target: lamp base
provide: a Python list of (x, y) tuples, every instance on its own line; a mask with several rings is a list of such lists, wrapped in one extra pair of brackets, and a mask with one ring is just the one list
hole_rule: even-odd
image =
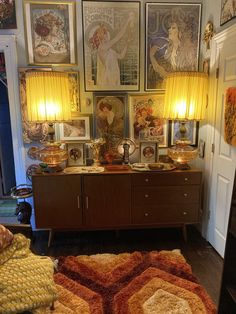
[(44, 148), (39, 150), (37, 154), (38, 159), (48, 166), (48, 168), (55, 168), (57, 172), (61, 170), (57, 170), (60, 164), (67, 160), (68, 159), (68, 155), (67, 151), (61, 148), (60, 147), (61, 143), (57, 142), (46, 142), (48, 143), (44, 143)]
[(168, 155), (172, 160), (176, 162), (178, 170), (179, 169), (184, 170), (188, 170), (191, 168), (188, 163), (193, 160), (197, 158), (198, 154), (198, 148), (195, 148), (189, 145), (189, 141), (181, 140), (180, 140), (176, 142), (176, 145), (168, 149)]

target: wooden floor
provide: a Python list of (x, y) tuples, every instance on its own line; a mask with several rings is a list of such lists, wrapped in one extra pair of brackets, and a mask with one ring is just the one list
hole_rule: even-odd
[(117, 232), (113, 231), (76, 232), (56, 232), (54, 238), (51, 248), (47, 248), (48, 235), (48, 231), (40, 231), (34, 232), (34, 240), (32, 244), (32, 248), (35, 253), (43, 255), (56, 256), (65, 255), (63, 256), (85, 254), (87, 255), (99, 253), (109, 253), (132, 252), (136, 250), (141, 251), (161, 250), (164, 249), (169, 250), (179, 248), (187, 261), (192, 267), (194, 273), (198, 278), (200, 282), (206, 289), (217, 306), (218, 301), (223, 263), (222, 259), (210, 245), (200, 235), (194, 227), (188, 226), (188, 241), (186, 244), (183, 239), (182, 230), (178, 228), (165, 229), (125, 230)]

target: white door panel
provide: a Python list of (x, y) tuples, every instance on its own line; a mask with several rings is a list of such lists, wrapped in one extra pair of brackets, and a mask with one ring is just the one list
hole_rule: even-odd
[[(216, 38), (216, 43), (215, 48), (218, 53), (216, 60), (219, 70), (218, 85), (217, 85), (215, 101), (215, 120), (213, 141), (215, 149), (212, 161), (212, 176), (209, 203), (210, 217), (208, 233), (208, 240), (219, 253), (223, 257), (224, 253), (229, 215), (233, 185), (235, 172), (236, 158), (236, 148), (226, 143), (224, 139), (224, 112), (226, 92), (229, 87), (236, 87), (236, 40), (232, 41), (231, 36), (225, 36), (220, 35), (218, 39)], [(236, 26), (235, 28), (235, 37), (236, 35)]]

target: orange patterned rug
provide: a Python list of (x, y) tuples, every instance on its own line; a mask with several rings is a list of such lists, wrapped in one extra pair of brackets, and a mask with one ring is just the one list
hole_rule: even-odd
[(76, 256), (60, 257), (58, 261), (58, 271), (55, 275), (55, 280), (58, 289), (59, 299), (55, 303), (55, 307), (54, 314), (60, 313), (99, 314), (189, 314), (216, 313), (216, 308), (211, 299), (204, 288), (198, 284), (196, 277), (192, 273), (191, 267), (180, 253), (178, 249), (171, 251), (164, 251), (140, 252), (116, 254), (100, 254), (88, 256), (84, 255)]

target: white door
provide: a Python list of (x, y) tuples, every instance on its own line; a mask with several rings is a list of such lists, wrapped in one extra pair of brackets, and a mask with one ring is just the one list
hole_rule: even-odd
[(228, 221), (235, 173), (236, 163), (236, 148), (226, 143), (224, 139), (224, 109), (226, 96), (226, 92), (229, 87), (236, 87), (236, 27), (217, 36), (215, 47), (217, 56), (215, 60), (218, 65), (218, 84), (215, 92), (216, 96), (213, 106), (215, 105), (215, 121), (213, 138), (214, 148), (212, 170), (212, 178), (210, 186), (209, 208), (210, 212), (208, 235), (208, 240), (216, 250), (223, 258), (224, 254), (225, 246), (228, 224)]

